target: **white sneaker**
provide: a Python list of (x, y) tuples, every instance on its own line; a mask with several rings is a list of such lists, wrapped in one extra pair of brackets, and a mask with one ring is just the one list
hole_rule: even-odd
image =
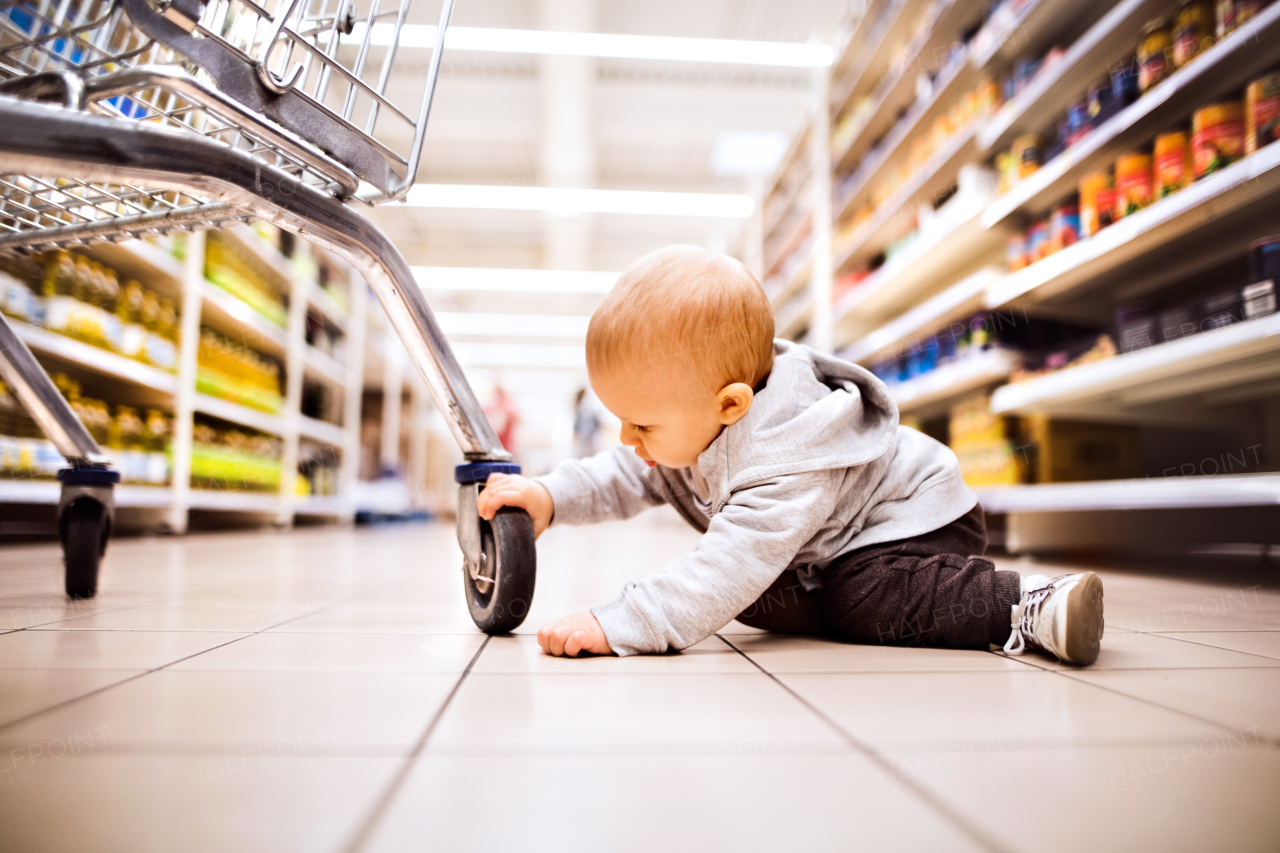
[(1065, 663), (1084, 666), (1093, 663), (1097, 658), (1104, 629), (1103, 610), (1103, 587), (1100, 577), (1092, 572), (1061, 576), (1024, 592), (1018, 605), (1011, 608), (1012, 632), (1003, 650), (1012, 655), (1020, 655), (1029, 648), (1049, 652)]

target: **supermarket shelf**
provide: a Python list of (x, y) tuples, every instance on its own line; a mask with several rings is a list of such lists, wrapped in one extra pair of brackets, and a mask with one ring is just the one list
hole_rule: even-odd
[(1160, 477), (1104, 481), (991, 487), (974, 489), (987, 513), (1088, 511), (1263, 506), (1280, 504), (1280, 474), (1251, 474)]
[(307, 289), (307, 302), (318, 311), (326, 321), (345, 334), (347, 330), (348, 312), (331, 296), (322, 289), (318, 284), (312, 283)]
[[(813, 215), (811, 211), (798, 218), (796, 226), (787, 235), (786, 240), (776, 241), (773, 245), (783, 247), (772, 255), (768, 254), (764, 256), (765, 279), (769, 277), (773, 272), (803, 244), (807, 232), (811, 232)], [(767, 245), (766, 250), (773, 247)]]
[(281, 498), (276, 493), (227, 490), (203, 489), (190, 489), (189, 505), (191, 509), (263, 513), (277, 513), (282, 505)]
[[(1270, 227), (1268, 220), (1251, 207), (1255, 202), (1274, 207), (1274, 195), (1280, 188), (1280, 145), (1272, 145), (1106, 228), (1094, 236), (1009, 275), (989, 291), (986, 303), (991, 307), (1034, 304), (1087, 284), (1097, 288), (1124, 272), (1121, 266), (1164, 250), (1166, 264), (1177, 266), (1178, 257), (1170, 248), (1171, 242), (1193, 232), (1202, 243), (1210, 242), (1210, 234), (1221, 234), (1223, 243), (1238, 242), (1242, 251), (1260, 228), (1265, 231)], [(1270, 8), (1280, 10), (1280, 3)]]
[(104, 242), (82, 247), (82, 251), (120, 273), (122, 283), (130, 279), (136, 279), (149, 288), (156, 290), (177, 301), (181, 299), (183, 268), (182, 263), (163, 248), (155, 244), (142, 240), (130, 239), (118, 243)]
[(304, 362), (305, 370), (313, 376), (336, 386), (344, 386), (346, 379), (345, 366), (340, 362), (315, 347), (307, 345), (305, 349)]
[(1129, 58), (1146, 22), (1168, 9), (1168, 0), (1121, 0), (1069, 47), (1061, 60), (1052, 68), (1039, 74), (1024, 91), (1006, 104), (992, 119), (979, 135), (979, 148), (985, 155), (1009, 148), (1017, 136), (1027, 133), (1038, 133), (1044, 136), (1055, 129), (1058, 118), (1065, 114), (1071, 105), (1084, 97), (1089, 86), (1097, 80), (1100, 69), (1113, 67)]
[[(971, 269), (973, 264), (985, 260), (1000, 248), (1003, 239), (999, 233), (982, 228), (980, 221), (981, 207), (976, 207), (949, 229), (924, 234), (898, 253), (835, 305), (836, 329), (856, 334), (902, 307), (916, 304), (932, 295), (939, 284)], [(995, 286), (995, 279), (988, 279), (988, 285)]]
[(773, 235), (778, 226), (784, 223), (794, 208), (798, 199), (804, 196), (804, 190), (810, 186), (813, 175), (813, 169), (807, 169), (803, 177), (794, 182), (785, 200), (768, 222), (764, 223), (763, 238), (766, 242)]
[(850, 62), (847, 71), (832, 84), (831, 115), (836, 117), (845, 110), (854, 98), (870, 91), (880, 79), (874, 77), (874, 72), (888, 70), (897, 48), (910, 38), (911, 28), (917, 25), (920, 15), (926, 5), (926, 0), (894, 0), (879, 16), (871, 28), (865, 41)]
[(901, 413), (916, 411), (928, 406), (948, 401), (1008, 377), (1016, 366), (1016, 355), (1005, 350), (993, 349), (976, 355), (972, 355), (940, 367), (920, 376), (889, 387), (890, 393)]
[(832, 72), (834, 77), (843, 79), (850, 65), (865, 45), (880, 21), (885, 10), (893, 0), (864, 0), (865, 4), (860, 18), (843, 43), (835, 46), (837, 53), (837, 60)]
[[(909, 154), (908, 143), (923, 133), (931, 133), (931, 122), (949, 108), (957, 92), (962, 92), (977, 80), (972, 66), (962, 57), (948, 69), (946, 78), (935, 82), (935, 88), (930, 100), (919, 106), (883, 140), (877, 153), (867, 155), (875, 160), (864, 161), (864, 166), (855, 173), (857, 183), (841, 204), (835, 219), (839, 220), (856, 210), (864, 203), (875, 181), (882, 176), (892, 172), (891, 165)], [(869, 126), (859, 134), (859, 139), (874, 138), (867, 135), (872, 131)], [(850, 147), (851, 151), (859, 144), (856, 138)], [(914, 96), (914, 82), (911, 90)]]
[(1004, 386), (995, 392), (991, 405), (992, 412), (1010, 414), (1032, 412), (1073, 416), (1093, 416), (1108, 420), (1144, 419), (1130, 411), (1137, 407), (1183, 399), (1280, 376), (1280, 314), (1274, 314), (1098, 361), (1065, 369), (1041, 377)]
[(35, 353), (54, 357), (99, 374), (170, 395), (176, 392), (177, 382), (175, 375), (100, 348), (14, 319), (9, 318), (9, 322), (19, 336)]
[(250, 257), (259, 261), (264, 270), (268, 272), (282, 292), (289, 293), (293, 291), (296, 280), (291, 262), (274, 247), (247, 225), (240, 224), (221, 230), (220, 234), (230, 238)]
[[(55, 505), (60, 501), (61, 485), (55, 481), (2, 478), (0, 482), (0, 503), (22, 503)], [(168, 507), (172, 501), (172, 491), (169, 487), (122, 484), (113, 488), (116, 508), (151, 508), (160, 509)]]
[(910, 203), (922, 199), (931, 202), (938, 194), (954, 185), (961, 167), (975, 159), (975, 134), (977, 121), (959, 133), (937, 152), (900, 188), (873, 213), (871, 219), (859, 229), (861, 236), (845, 249), (833, 265), (837, 272), (845, 272), (870, 259), (883, 250), (894, 239), (909, 229), (909, 220), (917, 214), (917, 206)]
[(286, 428), (286, 422), (284, 417), (263, 412), (206, 394), (198, 393), (195, 401), (194, 410), (224, 420), (253, 428), (262, 432), (277, 435), (284, 435)]
[(792, 340), (802, 331), (811, 318), (816, 304), (816, 299), (799, 296), (777, 313), (775, 336)]
[(345, 439), (345, 430), (341, 427), (328, 422), (303, 415), (299, 415), (299, 434), (304, 437), (312, 439), (336, 447), (341, 447)]
[(1067, 3), (1054, 0), (1028, 0), (1016, 14), (1006, 31), (984, 49), (976, 52), (973, 61), (977, 68), (988, 71), (999, 71), (1012, 65), (1020, 56), (1041, 55), (1061, 39), (1069, 38), (1097, 15), (1112, 4), (1115, 0), (1073, 0)]
[(811, 252), (810, 257), (780, 288), (773, 292), (766, 290), (775, 309), (785, 304), (802, 289), (808, 284), (812, 274), (814, 258)]
[(870, 361), (894, 351), (903, 352), (909, 343), (920, 340), (923, 336), (934, 333), (945, 324), (968, 317), (982, 308), (984, 292), (1003, 274), (998, 268), (983, 268), (854, 342), (839, 354), (842, 359), (857, 362)]
[[(872, 97), (874, 105), (863, 126), (842, 153), (833, 158), (833, 168), (838, 171), (846, 169), (871, 148), (872, 143), (890, 131), (902, 111), (911, 109), (916, 99), (916, 75), (944, 56), (949, 46), (958, 40), (964, 18), (973, 18), (981, 7), (963, 0), (943, 0), (943, 7), (936, 11), (932, 24), (917, 34), (902, 60), (878, 83)], [(935, 83), (935, 90), (925, 107), (930, 119), (946, 94), (958, 80), (972, 79), (971, 67), (963, 55), (955, 61), (945, 80)], [(902, 141), (899, 134), (898, 139), (884, 141), (883, 148), (888, 152)], [(915, 128), (921, 120), (918, 115), (906, 123)]]
[(202, 320), (215, 329), (264, 353), (281, 359), (285, 357), (288, 345), (286, 331), (266, 319), (246, 303), (206, 280), (202, 285)]
[(1183, 121), (1196, 109), (1221, 97), (1233, 94), (1280, 59), (1276, 50), (1263, 47), (1280, 44), (1280, 3), (1273, 4), (1229, 36), (1200, 55), (1087, 136), (994, 201), (984, 215), (983, 223), (990, 228), (1014, 217), (1024, 218), (1042, 213), (1075, 190), (1082, 176), (1110, 164), (1116, 157), (1132, 147), (1146, 144), (1169, 125)]

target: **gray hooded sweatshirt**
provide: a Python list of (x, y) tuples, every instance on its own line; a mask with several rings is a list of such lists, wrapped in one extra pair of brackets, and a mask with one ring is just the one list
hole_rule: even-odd
[(648, 467), (629, 446), (621, 446), (586, 459), (563, 462), (539, 480), (554, 498), (554, 524), (583, 524), (628, 518), (661, 503), (669, 503), (704, 535), (695, 549), (668, 565), (664, 572), (627, 583), (618, 599), (592, 609), (612, 649), (620, 656), (688, 648), (721, 628), (746, 609), (788, 568), (796, 568), (807, 589), (820, 587), (822, 572), (834, 559), (852, 550), (931, 532), (966, 514), (977, 501), (961, 477), (957, 458), (949, 448), (915, 430), (899, 426), (897, 409), (883, 383), (863, 368), (786, 341), (776, 340), (774, 369), (744, 418), (724, 429), (689, 468)]

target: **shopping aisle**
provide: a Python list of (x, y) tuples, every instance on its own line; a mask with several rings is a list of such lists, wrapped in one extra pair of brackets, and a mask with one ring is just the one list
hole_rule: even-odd
[(538, 600), (520, 635), (485, 640), (468, 623), (457, 575), (460, 557), (449, 525), (227, 534), (113, 542), (99, 599), (69, 606), (61, 595), (56, 545), (9, 548), (0, 560), (0, 849), (21, 851), (657, 849), (1271, 850), (1280, 831), (1273, 793), (1280, 788), (1280, 582), (1256, 565), (1104, 572), (1109, 622), (1100, 662), (1086, 671), (1067, 671), (1038, 657), (1010, 659), (991, 653), (855, 646), (763, 634), (735, 625), (683, 654), (642, 658), (552, 659), (539, 654), (532, 632), (545, 621), (612, 596), (624, 579), (657, 569), (697, 538), (657, 513), (633, 523), (551, 531), (541, 540)]

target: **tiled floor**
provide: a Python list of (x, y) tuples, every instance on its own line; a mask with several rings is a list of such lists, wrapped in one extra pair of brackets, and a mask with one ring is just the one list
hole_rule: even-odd
[[(1039, 657), (1010, 658), (987, 652), (858, 646), (762, 634), (735, 624), (681, 655), (565, 660), (542, 656), (531, 634), (546, 621), (613, 597), (623, 580), (653, 571), (696, 541), (692, 533), (656, 514), (624, 525), (551, 531), (540, 543), (540, 581), (533, 611), (517, 636), (487, 639), (473, 629), (463, 606), (457, 548), (448, 525), (208, 535), (113, 542), (99, 599), (71, 606), (59, 595), (60, 559), (53, 545), (0, 548), (0, 851), (220, 851), (581, 850), (1276, 851), (1280, 840), (1280, 566), (1197, 564), (1104, 571), (1109, 630), (1097, 665), (1076, 671)], [(1067, 567), (1005, 560), (1003, 567), (1056, 574)]]

